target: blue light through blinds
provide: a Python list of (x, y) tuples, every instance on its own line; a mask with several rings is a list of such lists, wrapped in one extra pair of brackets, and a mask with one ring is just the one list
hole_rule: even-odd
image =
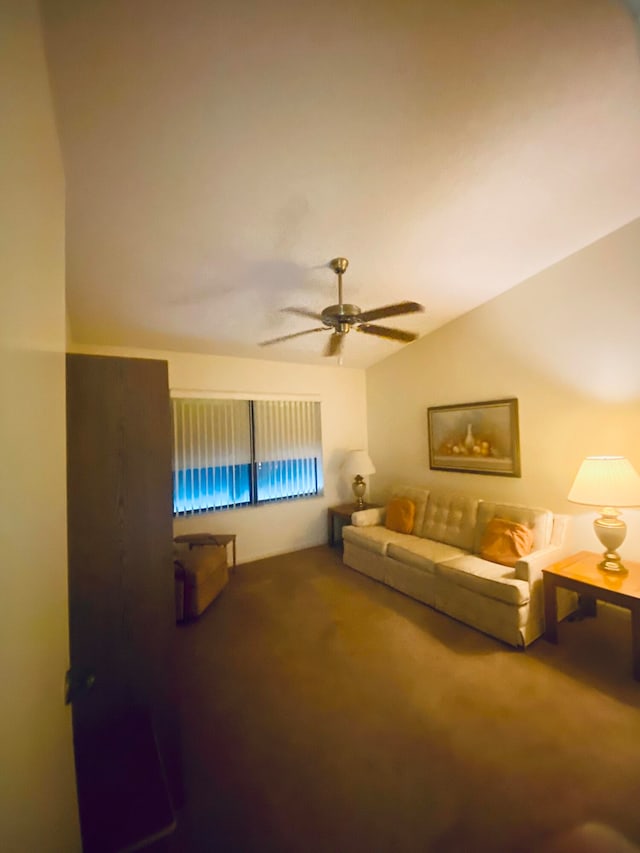
[(174, 398), (172, 402), (174, 433), (173, 476), (174, 514), (190, 514), (321, 494), (323, 490), (322, 451), (319, 403), (314, 401), (256, 401)]

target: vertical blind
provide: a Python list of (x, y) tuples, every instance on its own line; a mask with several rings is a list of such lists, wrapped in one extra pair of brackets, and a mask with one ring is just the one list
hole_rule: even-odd
[(320, 404), (312, 401), (254, 401), (253, 414), (255, 449), (257, 501), (280, 499), (314, 494), (318, 493), (318, 462), (321, 458)]
[(262, 401), (186, 398), (172, 398), (172, 409), (174, 433), (173, 454), (174, 513), (194, 513), (276, 500), (289, 499), (321, 493), (323, 487), (320, 403), (312, 401)]
[(250, 499), (248, 468), (251, 462), (251, 438), (250, 411), (246, 401), (234, 400), (174, 398), (172, 402), (174, 435), (173, 458), (174, 512), (196, 512), (248, 503)]

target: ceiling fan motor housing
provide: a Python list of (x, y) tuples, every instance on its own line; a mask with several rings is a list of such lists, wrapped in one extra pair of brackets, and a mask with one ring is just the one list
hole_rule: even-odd
[(340, 331), (348, 331), (351, 325), (357, 322), (361, 310), (358, 306), (350, 304), (339, 304), (326, 307), (321, 314), (322, 321), (326, 326), (336, 328)]

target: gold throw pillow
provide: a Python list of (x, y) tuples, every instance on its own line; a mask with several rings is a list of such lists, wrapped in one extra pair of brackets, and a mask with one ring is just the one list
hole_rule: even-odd
[(532, 551), (533, 547), (533, 531), (525, 525), (495, 516), (486, 526), (480, 545), (480, 557), (513, 568), (518, 560)]
[(405, 498), (394, 498), (388, 503), (385, 520), (385, 527), (396, 532), (407, 533), (412, 533), (415, 517), (415, 505), (413, 501)]

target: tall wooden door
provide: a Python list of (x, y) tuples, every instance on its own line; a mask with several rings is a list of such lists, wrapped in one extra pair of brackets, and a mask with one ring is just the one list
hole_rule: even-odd
[(170, 822), (154, 751), (154, 737), (166, 769), (175, 770), (177, 735), (170, 691), (172, 633), (175, 629), (172, 554), (171, 433), (167, 362), (154, 360), (68, 355), (67, 362), (68, 510), (70, 644), (74, 741), (80, 813), (85, 851), (132, 850), (136, 835), (160, 833)]

